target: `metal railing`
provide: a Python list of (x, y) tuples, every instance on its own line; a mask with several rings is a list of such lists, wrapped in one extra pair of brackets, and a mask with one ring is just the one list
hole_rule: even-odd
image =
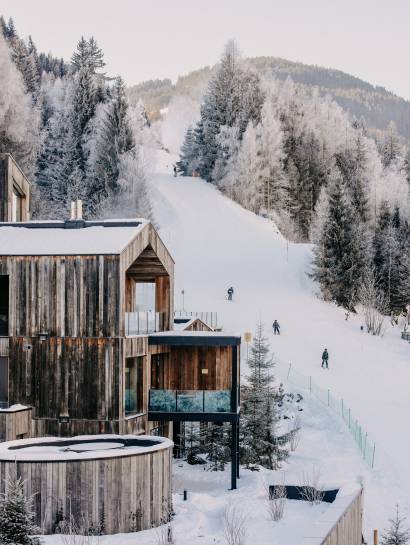
[(149, 334), (163, 330), (164, 322), (164, 313), (149, 311), (140, 311), (136, 312), (129, 312), (125, 313), (125, 334), (128, 336)]
[(340, 398), (331, 393), (331, 390), (322, 388), (313, 381), (311, 376), (307, 376), (297, 371), (290, 364), (287, 376), (288, 381), (299, 387), (307, 390), (319, 400), (330, 408), (334, 412), (340, 416), (344, 421), (359, 448), (363, 458), (370, 467), (374, 468), (376, 445), (367, 432), (363, 428), (346, 403), (343, 398)]
[(218, 328), (218, 317), (217, 312), (196, 311), (178, 310), (174, 310), (174, 318), (190, 318), (188, 319), (198, 318), (208, 325), (213, 328)]
[(149, 411), (155, 412), (206, 413), (225, 413), (231, 411), (231, 390), (169, 390), (153, 389), (149, 391)]

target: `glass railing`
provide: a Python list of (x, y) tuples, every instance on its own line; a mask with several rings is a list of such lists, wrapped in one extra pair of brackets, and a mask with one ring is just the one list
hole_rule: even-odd
[(208, 413), (231, 412), (231, 390), (184, 390), (180, 391), (172, 390), (151, 389), (149, 396), (149, 411), (154, 412), (162, 412), (199, 413), (203, 412)]
[(131, 312), (125, 313), (125, 334), (128, 336), (149, 334), (163, 330), (164, 317), (163, 313), (151, 311), (140, 311), (136, 312)]

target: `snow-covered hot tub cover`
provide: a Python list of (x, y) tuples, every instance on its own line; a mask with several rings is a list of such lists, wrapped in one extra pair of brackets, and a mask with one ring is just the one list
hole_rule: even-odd
[(173, 442), (167, 438), (155, 436), (115, 435), (107, 434), (105, 435), (83, 435), (70, 438), (52, 437), (45, 437), (11, 441), (0, 443), (0, 461), (33, 462), (74, 461), (91, 460), (141, 455), (173, 447)]

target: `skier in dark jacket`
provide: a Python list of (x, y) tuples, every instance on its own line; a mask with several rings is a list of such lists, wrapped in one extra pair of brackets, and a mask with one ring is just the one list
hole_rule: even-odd
[(233, 287), (231, 286), (227, 291), (228, 296), (228, 300), (232, 301), (232, 299), (234, 291)]
[(328, 368), (328, 364), (329, 354), (327, 350), (327, 348), (325, 348), (322, 354), (322, 368)]
[(276, 318), (272, 325), (273, 331), (274, 331), (274, 335), (278, 334), (279, 336), (280, 334), (280, 326)]
[(177, 177), (177, 168), (175, 164), (173, 168), (174, 176), (175, 177)]

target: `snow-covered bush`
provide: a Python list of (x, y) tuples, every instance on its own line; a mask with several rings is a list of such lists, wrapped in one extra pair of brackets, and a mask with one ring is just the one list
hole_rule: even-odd
[(311, 471), (303, 471), (300, 477), (299, 489), (304, 500), (308, 502), (312, 505), (317, 505), (321, 503), (324, 497), (324, 493), (321, 482), (320, 471), (318, 468), (312, 468)]
[(245, 545), (247, 533), (245, 515), (241, 512), (237, 506), (231, 504), (226, 507), (224, 514), (224, 537), (226, 545)]
[(405, 517), (399, 517), (399, 508), (397, 504), (396, 509), (396, 513), (394, 518), (389, 520), (390, 526), (382, 536), (381, 539), (380, 545), (407, 545), (410, 541), (410, 533), (409, 529), (404, 526)]
[(284, 485), (275, 486), (271, 494), (268, 489), (267, 509), (270, 519), (276, 522), (282, 519), (284, 514), (285, 507), (286, 501), (286, 489)]
[(24, 491), (24, 482), (20, 479), (10, 479), (6, 481), (6, 492), (0, 495), (0, 544), (9, 545), (36, 545), (40, 543), (39, 539), (32, 536), (40, 532), (34, 523), (33, 496), (27, 497)]

